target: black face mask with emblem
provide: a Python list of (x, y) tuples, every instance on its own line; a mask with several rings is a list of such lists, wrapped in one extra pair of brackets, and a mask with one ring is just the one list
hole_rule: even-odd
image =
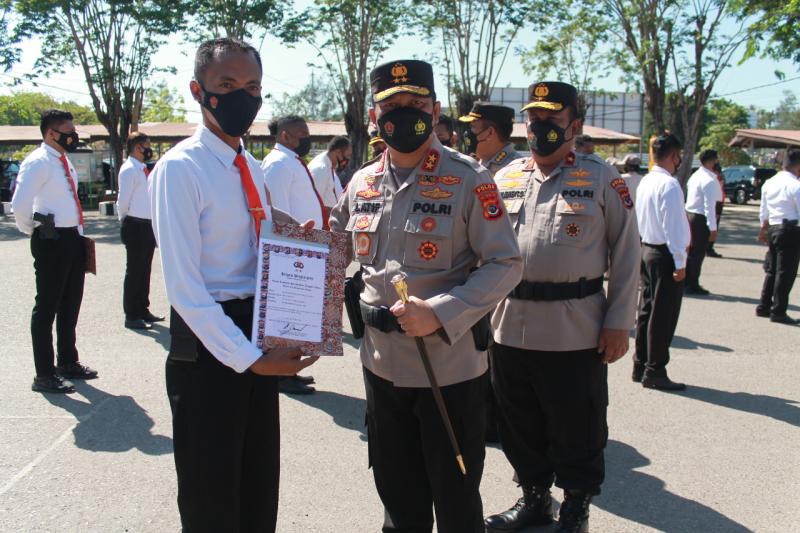
[(387, 145), (402, 153), (412, 153), (421, 147), (428, 139), (432, 131), (433, 115), (416, 108), (406, 107), (399, 107), (381, 116), (378, 122), (381, 137)]
[(78, 148), (79, 139), (79, 135), (75, 132), (66, 133), (56, 130), (60, 135), (56, 141), (65, 151), (71, 153), (75, 152)]
[(262, 97), (254, 96), (244, 89), (240, 89), (223, 94), (209, 92), (201, 86), (204, 92), (203, 100), (201, 105), (207, 109), (217, 122), (224, 133), (232, 137), (241, 137), (251, 126), (262, 104)]
[(545, 156), (551, 155), (559, 149), (567, 140), (565, 137), (566, 129), (562, 128), (550, 120), (536, 120), (530, 123), (529, 128), (532, 138), (529, 142), (529, 146), (532, 152), (538, 155)]

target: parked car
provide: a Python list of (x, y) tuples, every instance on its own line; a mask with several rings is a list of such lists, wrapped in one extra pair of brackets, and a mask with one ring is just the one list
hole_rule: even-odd
[(722, 172), (725, 179), (724, 191), (726, 196), (735, 204), (746, 204), (749, 199), (760, 199), (760, 191), (762, 186), (765, 181), (777, 173), (776, 169), (744, 165), (738, 165), (724, 168)]

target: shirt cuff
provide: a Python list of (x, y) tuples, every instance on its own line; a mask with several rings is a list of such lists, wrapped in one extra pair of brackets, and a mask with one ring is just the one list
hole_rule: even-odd
[(435, 296), (426, 300), (441, 323), (446, 337), (445, 341), (451, 345), (458, 341), (465, 333), (463, 317), (464, 310), (459, 300), (447, 294)]
[(249, 342), (245, 342), (240, 345), (230, 358), (228, 366), (229, 366), (238, 373), (243, 373), (251, 367), (255, 361), (263, 355), (262, 351), (255, 347)]

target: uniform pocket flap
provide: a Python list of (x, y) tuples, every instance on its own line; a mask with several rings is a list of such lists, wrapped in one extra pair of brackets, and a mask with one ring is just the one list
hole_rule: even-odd
[(405, 232), (419, 234), (428, 234), (430, 235), (449, 238), (452, 232), (453, 218), (451, 217), (426, 215), (422, 214), (411, 214), (405, 223)]

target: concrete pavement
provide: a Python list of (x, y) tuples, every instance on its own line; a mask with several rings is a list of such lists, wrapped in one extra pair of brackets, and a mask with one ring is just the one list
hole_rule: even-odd
[[(757, 209), (752, 205), (725, 208), (718, 248), (724, 259), (706, 259), (702, 282), (714, 294), (708, 298), (686, 298), (674, 345), (670, 376), (690, 384), (685, 394), (667, 394), (646, 390), (630, 381), (630, 355), (610, 368), (608, 478), (592, 510), (592, 530), (610, 532), (774, 532), (798, 530), (800, 481), (800, 328), (770, 323), (753, 315), (762, 279), (763, 247), (756, 243)], [(115, 219), (89, 217), (87, 234), (98, 238), (98, 277), (88, 276), (78, 332), (81, 359), (101, 372), (98, 380), (78, 384), (78, 392), (63, 397), (30, 392), (33, 369), (28, 325), (35, 291), (28, 240), (15, 230), (12, 217), (0, 217), (2, 372), (0, 392), (0, 531), (161, 532), (179, 530), (168, 402), (165, 395), (163, 369), (168, 333), (166, 325), (141, 334), (122, 328), (121, 291), (125, 257)], [(317, 379), (318, 394), (308, 397), (282, 397), (282, 483), (278, 532), (379, 532), (383, 514), (367, 465), (363, 387), (356, 342), (347, 334), (345, 357), (321, 361), (309, 370)], [(489, 447), (482, 489), (486, 514), (506, 509), (518, 496), (509, 466), (499, 448)], [(153, 272), (152, 309), (159, 314), (168, 311), (158, 259)], [(800, 288), (794, 289), (789, 313), (800, 318)]]

